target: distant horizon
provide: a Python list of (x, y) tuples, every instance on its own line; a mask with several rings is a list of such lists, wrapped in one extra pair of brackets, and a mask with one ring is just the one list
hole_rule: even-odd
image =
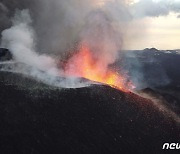
[(161, 51), (171, 51), (180, 50), (180, 48), (178, 49), (161, 49), (154, 47), (145, 47), (147, 48), (137, 49), (121, 49), (126, 51), (127, 50), (142, 50), (149, 49), (153, 49), (153, 48), (158, 50)]
[(147, 47), (155, 47), (159, 49), (160, 50), (173, 50), (180, 49), (180, 43), (179, 45), (180, 35), (180, 4), (180, 0), (171, 0), (171, 2), (168, 1), (170, 0), (132, 0), (132, 3), (129, 8), (132, 16), (133, 16), (133, 20), (132, 20), (128, 23), (130, 28), (128, 28), (127, 34), (125, 39), (124, 40), (124, 48), (129, 49), (143, 49)]

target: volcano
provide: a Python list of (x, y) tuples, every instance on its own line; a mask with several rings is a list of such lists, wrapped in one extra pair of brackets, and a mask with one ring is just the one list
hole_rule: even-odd
[(169, 117), (167, 117), (156, 108), (151, 101), (130, 92), (124, 92), (105, 85), (92, 85), (88, 87), (72, 89), (63, 89), (55, 88), (19, 74), (14, 73), (0, 72), (0, 79), (0, 149), (1, 153), (87, 153), (163, 153), (162, 148), (163, 144), (167, 142), (178, 142), (180, 138), (180, 127), (174, 120)]

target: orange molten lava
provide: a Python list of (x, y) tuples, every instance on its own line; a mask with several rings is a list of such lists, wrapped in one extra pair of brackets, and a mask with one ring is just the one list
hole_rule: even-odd
[[(87, 46), (83, 46), (83, 48), (82, 46), (77, 54), (76, 54), (71, 58), (69, 60), (66, 65), (65, 72), (66, 75), (70, 76), (83, 77), (87, 79), (105, 84), (107, 84), (113, 87), (121, 90), (126, 91), (131, 87), (131, 83), (127, 83), (126, 81), (119, 73), (112, 71), (114, 70), (109, 69), (104, 72), (97, 62), (94, 59), (90, 50)], [(126, 82), (126, 86), (125, 87), (125, 82)]]

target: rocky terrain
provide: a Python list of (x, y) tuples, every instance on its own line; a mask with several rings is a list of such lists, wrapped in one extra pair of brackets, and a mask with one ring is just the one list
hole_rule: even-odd
[[(180, 137), (180, 127), (171, 117), (167, 117), (154, 106), (151, 101), (129, 92), (127, 93), (114, 89), (108, 86), (94, 85), (89, 87), (74, 89), (59, 89), (45, 85), (34, 80), (21, 75), (4, 73), (1, 72), (0, 76), (1, 80), (0, 85), (0, 119), (1, 123), (0, 128), (0, 147), (1, 153), (87, 153), (163, 153), (162, 146), (165, 142), (178, 142)], [(13, 84), (12, 78), (22, 81), (27, 81), (20, 84)]]
[[(81, 88), (59, 88), (47, 85), (26, 75), (5, 71), (0, 71), (0, 149), (1, 153), (36, 153), (116, 153), (159, 153), (165, 153), (162, 149), (163, 144), (167, 142), (180, 143), (180, 125), (174, 117), (161, 109), (151, 100), (148, 97), (144, 98), (131, 92), (124, 92), (105, 85), (93, 85)], [(161, 104), (178, 116), (180, 112), (179, 107), (179, 91), (178, 86), (173, 86), (173, 83), (165, 86), (154, 86), (141, 89), (137, 89), (137, 93), (145, 94), (157, 100), (161, 100)], [(7, 65), (5, 61), (12, 59), (11, 55), (6, 56), (9, 52), (3, 49), (0, 53), (3, 61), (0, 68), (6, 66), (11, 68), (11, 63)]]

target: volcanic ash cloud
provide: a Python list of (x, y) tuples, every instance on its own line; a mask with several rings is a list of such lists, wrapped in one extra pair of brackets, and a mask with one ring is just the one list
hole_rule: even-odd
[[(121, 16), (124, 21), (128, 13), (124, 7), (125, 3), (118, 1), (105, 1), (99, 6), (99, 1), (90, 1), (88, 0), (76, 2), (70, 0), (66, 1), (59, 1), (55, 0), (51, 1), (45, 0), (38, 5), (38, 11), (27, 10), (17, 11), (12, 21), (12, 26), (2, 32), (1, 46), (10, 49), (16, 61), (22, 63), (53, 76), (64, 76), (63, 68), (58, 67), (58, 59), (62, 60), (63, 59), (62, 55), (68, 55), (70, 51), (72, 55), (76, 55), (77, 49), (81, 46), (86, 45), (89, 49), (90, 54), (93, 61), (96, 65), (96, 70), (94, 73), (98, 72), (99, 73), (106, 78), (111, 66), (118, 58), (122, 45), (122, 35), (120, 31), (121, 23)], [(121, 75), (121, 83), (126, 84), (127, 75)], [(37, 77), (42, 76), (34, 70), (29, 73)], [(114, 74), (110, 79), (107, 79), (110, 84), (112, 79), (119, 80)], [(73, 65), (74, 64), (70, 57), (67, 61)], [(35, 19), (33, 20), (30, 18), (29, 11)], [(59, 58), (53, 58), (48, 55), (52, 55)], [(45, 48), (46, 50), (46, 54), (42, 54)], [(86, 77), (85, 75), (80, 77)]]

